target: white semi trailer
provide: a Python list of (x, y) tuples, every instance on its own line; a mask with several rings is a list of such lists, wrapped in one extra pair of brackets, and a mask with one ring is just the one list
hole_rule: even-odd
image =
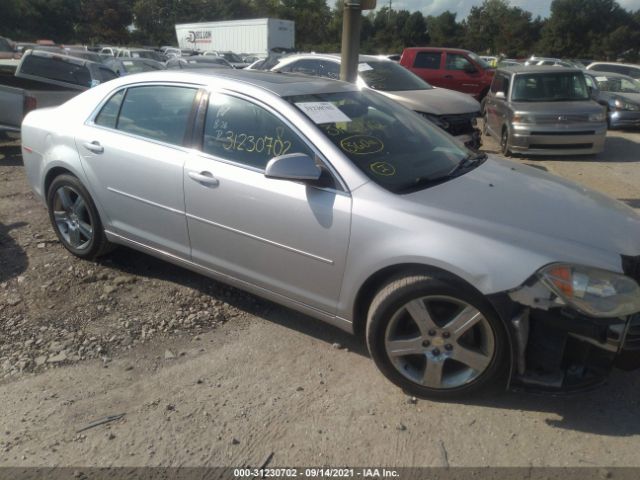
[(203, 51), (229, 51), (239, 53), (247, 53), (261, 55), (267, 55), (271, 49), (276, 47), (293, 48), (295, 43), (295, 25), (293, 21), (269, 18), (257, 19), (182, 24), (176, 24), (175, 28), (179, 47), (185, 49), (193, 49)]

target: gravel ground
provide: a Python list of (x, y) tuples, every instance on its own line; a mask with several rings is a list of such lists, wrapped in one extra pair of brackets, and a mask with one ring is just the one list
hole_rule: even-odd
[[(332, 327), (240, 291), (131, 250), (120, 248), (97, 263), (82, 261), (67, 254), (55, 237), (43, 206), (35, 200), (24, 175), (17, 141), (0, 144), (0, 401), (5, 407), (0, 426), (0, 466), (108, 465), (257, 465), (272, 452), (272, 464), (283, 465), (508, 466), (554, 465), (563, 466), (639, 466), (640, 422), (637, 417), (639, 374), (615, 372), (608, 387), (583, 396), (559, 399), (510, 393), (456, 404), (430, 402), (409, 398), (379, 375), (361, 342)], [(577, 180), (640, 209), (640, 135), (636, 132), (610, 132), (605, 153), (592, 158), (516, 160)], [(124, 417), (81, 433), (77, 430), (106, 415), (126, 413)], [(484, 139), (487, 152), (498, 151), (492, 139)]]

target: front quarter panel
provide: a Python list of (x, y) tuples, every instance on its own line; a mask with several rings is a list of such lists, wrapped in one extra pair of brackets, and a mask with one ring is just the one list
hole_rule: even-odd
[(441, 212), (426, 205), (418, 213), (403, 196), (390, 194), (371, 182), (353, 192), (352, 231), (344, 280), (338, 307), (338, 316), (352, 322), (359, 290), (371, 276), (387, 267), (410, 264), (441, 269), (460, 278), (485, 295), (508, 291), (518, 287), (545, 265), (559, 261), (582, 264), (589, 258), (592, 265), (613, 271), (621, 271), (620, 257), (570, 242), (532, 234), (477, 219), (458, 218), (450, 212)]

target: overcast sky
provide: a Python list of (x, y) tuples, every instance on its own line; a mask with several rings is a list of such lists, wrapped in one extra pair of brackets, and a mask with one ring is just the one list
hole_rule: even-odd
[[(481, 5), (484, 0), (392, 0), (392, 8), (395, 10), (405, 9), (411, 11), (419, 10), (426, 15), (438, 15), (447, 10), (457, 13), (457, 20), (459, 21), (465, 18), (469, 13), (472, 6)], [(545, 17), (549, 16), (551, 0), (510, 0), (511, 6), (516, 6), (532, 12), (534, 17), (538, 15)], [(634, 11), (640, 9), (640, 0), (618, 0), (618, 3), (626, 9)], [(390, 0), (377, 0), (378, 9), (383, 6), (388, 6)], [(328, 0), (329, 5), (333, 6), (336, 1)]]

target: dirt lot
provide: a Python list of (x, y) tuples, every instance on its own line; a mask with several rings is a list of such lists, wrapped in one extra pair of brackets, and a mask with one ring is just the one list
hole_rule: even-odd
[[(259, 465), (273, 452), (270, 465), (504, 466), (640, 466), (639, 373), (614, 372), (607, 387), (577, 397), (553, 398), (511, 393), (455, 404), (410, 399), (380, 375), (358, 340), (320, 322), (123, 247), (95, 264), (72, 258), (56, 240), (44, 208), (34, 199), (23, 173), (18, 142), (0, 145), (0, 402), (3, 414), (0, 423), (0, 466)], [(613, 196), (640, 210), (640, 132), (611, 132), (604, 153), (594, 158), (518, 160), (578, 181)], [(76, 432), (99, 418), (125, 413), (122, 419), (80, 432)], [(496, 152), (496, 145), (488, 138), (484, 149)]]

